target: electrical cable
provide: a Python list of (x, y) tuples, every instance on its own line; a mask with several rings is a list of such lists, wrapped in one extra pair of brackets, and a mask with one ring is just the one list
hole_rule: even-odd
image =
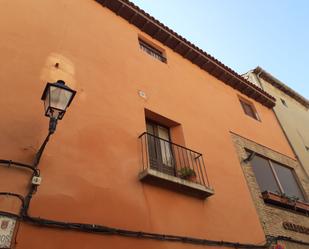
[(284, 236), (268, 236), (269, 239), (277, 242), (280, 241), (286, 241), (299, 244), (304, 245), (305, 245), (309, 246), (309, 243), (304, 241), (294, 239), (290, 237)]
[(134, 231), (122, 229), (108, 227), (100, 225), (93, 224), (79, 223), (74, 223), (51, 220), (27, 216), (23, 217), (24, 221), (28, 222), (35, 225), (48, 227), (53, 228), (74, 230), (79, 231), (90, 233), (94, 233), (108, 235), (117, 235), (125, 237), (129, 237), (149, 239), (155, 240), (186, 243), (200, 245), (218, 246), (222, 246), (236, 248), (259, 249), (263, 249), (269, 247), (272, 241), (267, 241), (264, 245), (247, 244), (225, 241), (220, 241), (204, 239), (191, 237), (187, 237), (174, 235), (164, 234), (151, 233), (139, 231)]
[(17, 162), (10, 160), (8, 160), (0, 159), (0, 164), (7, 164), (8, 168), (9, 167), (13, 165), (18, 167), (27, 168), (33, 171), (33, 172), (35, 176), (39, 176), (40, 174), (40, 173), (39, 169), (35, 169), (37, 168), (30, 166), (32, 165), (28, 165), (23, 163)]
[(21, 216), (13, 213), (4, 211), (0, 211), (0, 215), (3, 216), (9, 217), (12, 218), (19, 220), (23, 219), (22, 218)]
[(17, 197), (22, 203), (22, 207), (24, 207), (25, 201), (24, 197), (22, 195), (14, 193), (8, 192), (0, 192), (0, 195), (11, 196)]

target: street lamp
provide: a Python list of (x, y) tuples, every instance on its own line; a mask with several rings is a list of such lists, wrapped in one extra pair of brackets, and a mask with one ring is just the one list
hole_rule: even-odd
[(64, 81), (60, 80), (54, 83), (47, 83), (47, 84), (44, 90), (41, 98), (44, 102), (45, 116), (50, 117), (49, 128), (49, 132), (43, 143), (36, 154), (34, 162), (34, 167), (37, 167), (40, 161), (42, 155), (50, 136), (56, 131), (57, 121), (62, 119), (65, 113), (67, 108), (72, 101), (76, 93), (76, 91), (66, 86)]
[(49, 132), (52, 134), (54, 133), (56, 129), (57, 121), (62, 119), (65, 113), (68, 106), (69, 106), (73, 99), (76, 93), (76, 91), (72, 89), (65, 85), (65, 82), (61, 80), (56, 81), (58, 82), (52, 83), (47, 83), (47, 84), (43, 92), (42, 98), (40, 98), (44, 101), (45, 115), (46, 116), (50, 118), (49, 128)]

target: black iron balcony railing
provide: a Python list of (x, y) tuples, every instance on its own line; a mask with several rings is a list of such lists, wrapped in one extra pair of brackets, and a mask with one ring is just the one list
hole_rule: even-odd
[(150, 169), (158, 171), (168, 175), (171, 175), (209, 188), (209, 183), (203, 158), (202, 154), (172, 142), (146, 132), (145, 132), (139, 136), (141, 142), (142, 154), (142, 160), (143, 170)]

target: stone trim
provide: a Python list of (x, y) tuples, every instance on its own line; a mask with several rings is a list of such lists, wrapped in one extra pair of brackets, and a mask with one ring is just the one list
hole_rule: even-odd
[[(303, 169), (297, 161), (280, 153), (239, 135), (231, 132), (231, 137), (233, 142), (246, 180), (262, 226), (266, 235), (277, 236), (283, 236), (290, 237), (294, 239), (309, 242), (309, 235), (296, 232), (290, 230), (284, 229), (283, 224), (285, 221), (305, 227), (309, 227), (309, 218), (305, 215), (289, 210), (284, 209), (273, 205), (265, 204), (261, 195), (261, 191), (257, 182), (250, 162), (244, 162), (248, 155), (246, 150), (250, 150), (255, 152), (270, 159), (278, 162), (294, 169), (299, 182), (303, 190), (306, 199), (308, 200), (309, 186), (309, 182)], [(290, 248), (290, 245), (285, 248)]]

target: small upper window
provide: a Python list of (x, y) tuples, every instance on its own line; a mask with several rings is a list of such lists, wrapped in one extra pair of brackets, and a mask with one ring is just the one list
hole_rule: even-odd
[(280, 99), (283, 105), (287, 107), (288, 107), (286, 101), (284, 99)]
[(143, 40), (139, 38), (139, 43), (140, 49), (147, 53), (158, 60), (162, 61), (162, 62), (166, 63), (167, 60), (163, 52), (151, 45)]
[(256, 111), (255, 108), (252, 103), (249, 102), (242, 99), (239, 99), (243, 109), (246, 115), (247, 115), (257, 120), (260, 120)]

